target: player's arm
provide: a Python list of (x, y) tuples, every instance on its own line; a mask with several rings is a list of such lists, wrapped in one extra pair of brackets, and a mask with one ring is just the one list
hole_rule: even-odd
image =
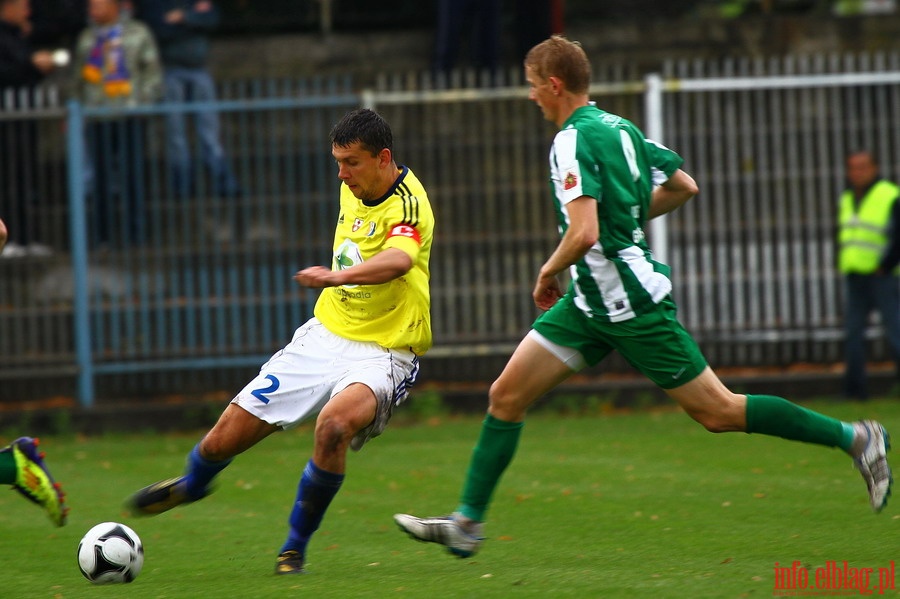
[(666, 214), (680, 207), (698, 193), (699, 189), (694, 179), (683, 170), (678, 169), (664, 182), (653, 189), (648, 217), (650, 219)]
[(334, 271), (322, 266), (313, 266), (300, 271), (294, 276), (294, 280), (305, 287), (320, 288), (351, 284), (360, 285), (375, 285), (385, 283), (397, 278), (407, 273), (413, 267), (413, 259), (405, 252), (396, 248), (388, 248), (357, 265), (338, 271)]
[(583, 257), (597, 241), (599, 236), (599, 225), (596, 199), (589, 196), (582, 196), (566, 204), (569, 220), (569, 226), (556, 249), (541, 268), (533, 292), (533, 298), (537, 307), (542, 310), (548, 310), (563, 295), (557, 276)]
[(0, 220), (0, 250), (1, 252), (6, 243), (8, 238), (8, 233), (5, 224), (1, 218)]
[(879, 264), (876, 274), (883, 275), (891, 273), (900, 262), (900, 199), (894, 199), (888, 228), (889, 236), (889, 240), (888, 247)]

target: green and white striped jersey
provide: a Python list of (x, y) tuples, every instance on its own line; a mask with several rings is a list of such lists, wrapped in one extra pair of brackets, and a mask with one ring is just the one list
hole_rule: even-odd
[(603, 111), (592, 104), (577, 109), (563, 125), (554, 140), (549, 157), (551, 188), (555, 199), (560, 235), (564, 234), (570, 224), (566, 204), (584, 195), (596, 198), (600, 231), (598, 242), (570, 269), (572, 282), (567, 293), (574, 294), (575, 304), (589, 316), (615, 322), (627, 320), (643, 313), (648, 307), (659, 302), (669, 294), (672, 287), (667, 266), (654, 260), (646, 241), (643, 227), (647, 219), (653, 187), (666, 181), (684, 162), (678, 154), (650, 140), (631, 122), (619, 116)]

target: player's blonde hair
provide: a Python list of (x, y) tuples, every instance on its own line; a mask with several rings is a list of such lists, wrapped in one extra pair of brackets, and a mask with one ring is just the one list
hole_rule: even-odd
[(576, 41), (572, 41), (561, 35), (555, 35), (533, 47), (527, 54), (524, 60), (524, 65), (531, 68), (535, 75), (545, 80), (552, 76), (558, 78), (563, 81), (567, 90), (576, 94), (587, 94), (590, 83), (591, 69), (590, 62), (580, 43)]

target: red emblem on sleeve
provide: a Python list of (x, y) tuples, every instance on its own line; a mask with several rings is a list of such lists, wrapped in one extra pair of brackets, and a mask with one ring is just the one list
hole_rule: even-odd
[(391, 229), (387, 237), (390, 238), (396, 236), (404, 236), (413, 239), (417, 244), (421, 244), (421, 238), (419, 232), (414, 227), (403, 224), (398, 224)]
[(573, 172), (568, 172), (564, 180), (564, 190), (570, 190), (574, 188), (579, 183), (576, 176)]

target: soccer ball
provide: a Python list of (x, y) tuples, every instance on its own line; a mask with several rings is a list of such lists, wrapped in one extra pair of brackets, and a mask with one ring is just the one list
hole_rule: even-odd
[(78, 564), (83, 575), (94, 584), (118, 583), (128, 583), (135, 579), (142, 569), (144, 556), (142, 542), (136, 533), (126, 525), (114, 522), (105, 522), (96, 525), (88, 531), (80, 541), (77, 552)]

